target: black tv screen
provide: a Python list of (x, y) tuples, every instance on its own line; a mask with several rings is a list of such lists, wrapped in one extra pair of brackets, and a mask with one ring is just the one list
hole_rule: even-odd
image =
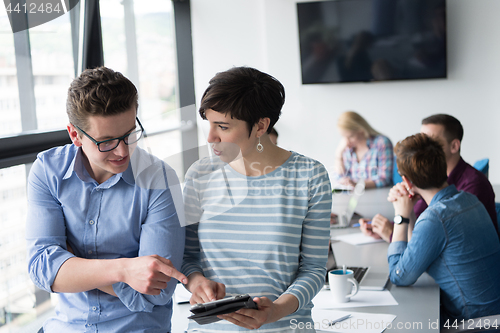
[(446, 13), (445, 0), (330, 0), (321, 1), (297, 3), (302, 79), (303, 84), (320, 83), (360, 82), (437, 78), (447, 78), (446, 47)]

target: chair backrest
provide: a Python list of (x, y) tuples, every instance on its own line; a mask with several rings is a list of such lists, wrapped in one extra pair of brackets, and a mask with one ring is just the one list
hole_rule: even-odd
[(474, 163), (474, 168), (486, 175), (488, 178), (489, 168), (489, 158), (486, 158), (479, 160)]
[(393, 171), (393, 184), (396, 184), (402, 182), (402, 179), (398, 172), (397, 163), (396, 164), (396, 159), (394, 156)]

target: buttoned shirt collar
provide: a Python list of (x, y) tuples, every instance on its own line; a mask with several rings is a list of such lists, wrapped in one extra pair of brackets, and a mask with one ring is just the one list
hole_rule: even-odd
[[(75, 156), (63, 178), (65, 180), (70, 178), (74, 173), (82, 182), (95, 182), (86, 169), (84, 164), (83, 157), (83, 152), (81, 147), (79, 147), (76, 155)], [(134, 176), (130, 162), (128, 167), (125, 172), (113, 175), (113, 176), (102, 184), (101, 183), (101, 187), (108, 188), (114, 185), (122, 178), (128, 185), (135, 186), (135, 181)]]

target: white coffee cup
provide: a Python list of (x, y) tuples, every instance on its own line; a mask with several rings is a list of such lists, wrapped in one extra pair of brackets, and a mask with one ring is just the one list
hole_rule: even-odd
[(353, 270), (346, 270), (344, 275), (343, 269), (336, 269), (338, 270), (333, 270), (328, 273), (329, 283), (331, 293), (333, 297), (333, 301), (337, 303), (344, 303), (349, 302), (351, 297), (357, 294), (359, 287), (357, 282), (354, 278)]

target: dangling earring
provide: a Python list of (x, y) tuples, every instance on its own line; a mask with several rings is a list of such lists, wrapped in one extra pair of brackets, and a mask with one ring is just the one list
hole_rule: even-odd
[(260, 140), (260, 136), (259, 138), (259, 142), (256, 147), (257, 151), (260, 153), (262, 153), (264, 149), (264, 147), (261, 143)]

